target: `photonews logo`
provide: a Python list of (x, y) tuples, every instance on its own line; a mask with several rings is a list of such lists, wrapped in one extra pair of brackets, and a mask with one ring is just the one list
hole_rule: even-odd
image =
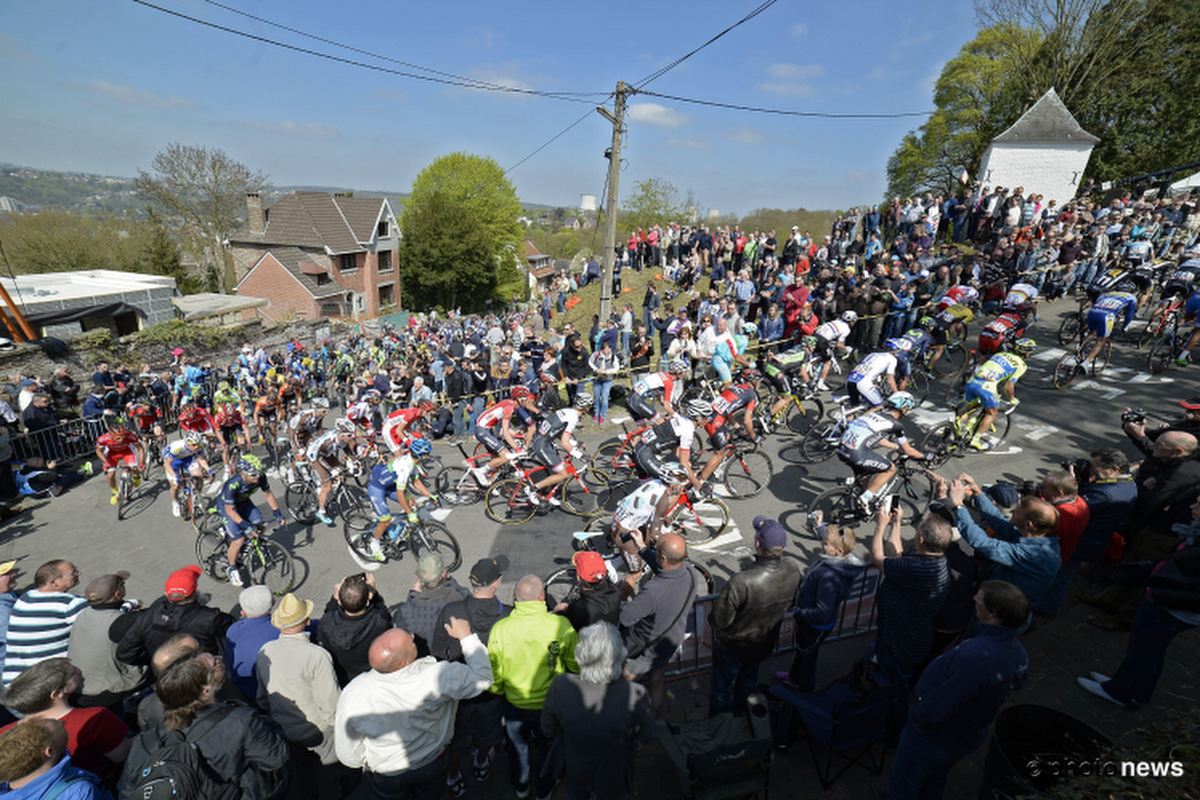
[(1066, 778), (1096, 776), (1115, 777), (1182, 777), (1184, 773), (1184, 763), (1177, 761), (1117, 761), (1102, 759), (1036, 758), (1027, 762), (1025, 766), (1027, 774), (1032, 778), (1040, 778), (1046, 776), (1057, 778)]

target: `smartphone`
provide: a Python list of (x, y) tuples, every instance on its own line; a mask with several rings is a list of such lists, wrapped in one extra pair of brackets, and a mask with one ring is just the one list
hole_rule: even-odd
[(898, 506), (898, 497), (894, 494), (890, 494), (885, 499), (883, 509), (889, 514), (894, 513), (894, 512)]

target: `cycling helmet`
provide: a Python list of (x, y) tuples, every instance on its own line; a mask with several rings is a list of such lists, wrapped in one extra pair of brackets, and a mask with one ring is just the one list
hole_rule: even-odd
[(410, 452), (416, 457), (422, 457), (428, 455), (432, 450), (432, 443), (427, 439), (419, 437), (415, 437), (410, 441), (409, 448)]
[(904, 410), (911, 409), (915, 404), (915, 399), (911, 393), (904, 391), (900, 391), (892, 394), (885, 400), (885, 406), (891, 409)]
[(677, 358), (669, 362), (667, 371), (673, 374), (684, 374), (688, 369), (688, 363), (685, 359)]
[(1118, 281), (1113, 288), (1114, 291), (1136, 293), (1139, 289), (1137, 282), (1130, 277)]
[(854, 324), (858, 320), (858, 316), (856, 312), (852, 310), (847, 310), (841, 315), (841, 319), (845, 322), (849, 324)]
[(521, 386), (514, 386), (510, 391), (510, 396), (514, 401), (521, 402), (525, 402), (533, 399), (533, 394), (527, 387)]
[(710, 402), (699, 399), (694, 399), (687, 402), (684, 407), (684, 412), (686, 416), (693, 418), (704, 417), (712, 413), (712, 407)]
[(1013, 352), (1019, 356), (1025, 356), (1033, 352), (1037, 347), (1036, 341), (1027, 337), (1016, 340), (1012, 347)]
[(742, 371), (740, 376), (743, 381), (753, 382), (761, 380), (763, 374), (754, 368), (747, 368)]
[(218, 391), (227, 391), (230, 389), (230, 385), (228, 381), (223, 380), (218, 383), (217, 387)]
[(687, 473), (685, 469), (679, 462), (670, 461), (662, 464), (660, 468), (660, 472), (664, 481), (668, 483), (675, 484), (684, 483), (688, 481)]
[(127, 432), (128, 429), (123, 421), (116, 421), (111, 424), (109, 428), (109, 432), (112, 433), (122, 434)]
[(577, 392), (574, 402), (574, 407), (580, 410), (586, 410), (592, 407), (594, 400), (593, 396), (586, 392)]
[(756, 337), (759, 335), (758, 327), (756, 323), (745, 323), (743, 326), (743, 334), (747, 336)]
[(312, 406), (314, 410), (321, 410), (328, 411), (330, 407), (330, 404), (328, 399), (321, 397), (312, 399)]
[(421, 412), (428, 412), (434, 410), (435, 404), (432, 400), (424, 399), (418, 402), (417, 407)]
[(926, 330), (932, 330), (936, 325), (936, 320), (930, 316), (922, 316), (918, 322), (918, 328)]
[(237, 471), (244, 473), (262, 474), (263, 470), (263, 464), (261, 460), (258, 456), (251, 454), (244, 454), (239, 459), (237, 463)]
[(801, 338), (800, 343), (803, 348), (809, 350), (815, 349), (817, 345), (817, 338), (813, 335), (806, 335)]
[(193, 431), (187, 431), (183, 438), (187, 445), (191, 447), (196, 447), (202, 444), (204, 439), (203, 435), (201, 433)]
[(235, 414), (238, 410), (237, 405), (233, 403), (227, 403), (223, 405), (223, 410), (226, 415), (231, 415)]
[(890, 338), (885, 341), (885, 348), (888, 350), (898, 351), (906, 353), (911, 350), (912, 344), (909, 340), (902, 338)]
[(354, 432), (355, 426), (353, 422), (346, 418), (340, 418), (335, 423), (334, 427), (338, 433), (349, 434)]
[(141, 396), (135, 401), (137, 405), (142, 406), (148, 406), (152, 405), (153, 401), (151, 397), (147, 396)]
[(363, 394), (363, 399), (370, 401), (371, 400), (381, 400), (383, 395), (379, 391), (374, 389), (370, 389)]

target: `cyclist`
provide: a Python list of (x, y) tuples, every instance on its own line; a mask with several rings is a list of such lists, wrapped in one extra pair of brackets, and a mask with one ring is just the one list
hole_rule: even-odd
[(1183, 323), (1191, 322), (1195, 326), (1186, 343), (1176, 360), (1177, 366), (1186, 366), (1190, 363), (1192, 350), (1200, 341), (1200, 288), (1190, 295), (1183, 307)]
[(1138, 298), (1130, 292), (1122, 291), (1106, 292), (1097, 298), (1089, 311), (1087, 318), (1087, 330), (1095, 335), (1096, 339), (1084, 360), (1090, 361), (1095, 358), (1111, 335), (1114, 329), (1117, 317), (1123, 314), (1124, 320), (1120, 330), (1126, 329), (1135, 316), (1138, 306)]
[[(584, 413), (593, 406), (593, 395), (582, 391), (577, 393), (572, 407), (564, 407), (548, 415), (538, 424), (528, 450), (535, 460), (547, 468), (547, 476), (533, 485), (526, 483), (524, 487), (526, 498), (535, 503), (541, 503), (543, 492), (567, 480), (570, 476), (566, 470), (564, 458), (560, 455), (555, 443), (575, 458), (580, 458), (584, 455), (581, 446), (572, 436)], [(544, 499), (550, 504), (556, 506), (562, 504), (552, 491)]]
[(684, 467), (690, 484), (698, 490), (711, 492), (711, 488), (703, 489), (704, 484), (695, 473), (691, 463), (690, 450), (695, 431), (695, 419), (708, 416), (712, 410), (711, 404), (701, 400), (692, 400), (684, 404), (683, 413), (677, 412), (670, 417), (646, 430), (634, 450), (634, 460), (644, 477), (664, 478), (664, 466), (671, 457)]
[(244, 431), (245, 421), (239, 406), (235, 403), (227, 403), (218, 407), (215, 419), (217, 427), (217, 438), (222, 447), (222, 459), (225, 466), (230, 468), (230, 447), (235, 442), (244, 452), (247, 445)]
[(178, 416), (178, 422), (181, 430), (199, 433), (205, 437), (215, 437), (215, 427), (211, 416), (208, 411), (197, 404), (195, 399), (191, 394), (183, 396), (180, 402), (180, 410)]
[(312, 409), (299, 411), (289, 420), (287, 428), (287, 437), (295, 457), (295, 462), (297, 466), (304, 462), (307, 448), (315, 434), (323, 433), (322, 427), (324, 416), (328, 413), (330, 405), (328, 399), (321, 397), (312, 399)]
[(117, 422), (112, 425), (107, 432), (96, 438), (95, 454), (101, 459), (107, 483), (111, 491), (110, 505), (118, 505), (118, 488), (116, 480), (116, 473), (120, 463), (125, 463), (131, 471), (135, 484), (140, 482), (141, 465), (146, 462), (146, 455), (144, 446), (137, 435), (126, 427), (123, 423)]
[(376, 465), (372, 470), (367, 486), (367, 492), (377, 520), (368, 546), (371, 557), (381, 562), (386, 559), (382, 546), (382, 539), (391, 523), (392, 517), (388, 504), (388, 499), (397, 500), (410, 523), (416, 523), (419, 519), (415, 508), (405, 490), (410, 485), (425, 497), (432, 498), (431, 493), (414, 471), (416, 460), (428, 455), (433, 449), (429, 440), (419, 437), (405, 438), (393, 452), (395, 456), (389, 463)]
[[(513, 415), (527, 427), (532, 426), (536, 405), (533, 393), (523, 386), (515, 386), (510, 391), (510, 398), (493, 404), (482, 412), (476, 422), (475, 436), (493, 457), (485, 466), (474, 468), (473, 473), (482, 487), (490, 484), (493, 472), (509, 461), (517, 458), (524, 453), (524, 441), (519, 445), (512, 423)], [(524, 436), (529, 438), (529, 431)]]
[(1015, 311), (1007, 311), (1002, 313), (986, 325), (980, 332), (978, 343), (978, 350), (981, 355), (991, 355), (1009, 347), (1016, 340), (1022, 338), (1029, 324), (1029, 314)]
[(941, 357), (946, 347), (952, 339), (957, 341), (965, 337), (966, 327), (974, 318), (974, 313), (970, 307), (964, 304), (953, 304), (941, 310), (932, 318), (925, 317), (921, 321), (921, 327), (925, 327), (930, 332), (932, 353), (929, 359), (930, 369), (934, 366)]
[(153, 396), (141, 396), (130, 409), (129, 416), (135, 420), (140, 434), (147, 438), (161, 436), (163, 432), (161, 422), (163, 415), (155, 406)]
[(230, 382), (222, 379), (218, 384), (213, 396), (213, 402), (215, 407), (231, 403), (240, 405), (241, 399), (236, 390), (231, 387)]
[[(647, 421), (652, 425), (658, 423), (665, 416), (669, 417), (675, 413), (675, 406), (682, 397), (684, 386), (683, 375), (687, 372), (688, 364), (686, 360), (677, 358), (670, 361), (666, 370), (646, 375), (640, 378), (633, 384), (632, 389), (626, 400), (626, 405), (634, 421), (639, 422)], [(656, 410), (652, 401), (657, 398), (662, 401), (663, 409), (662, 415)]]
[(319, 483), (317, 519), (330, 527), (334, 524), (331, 518), (326, 515), (325, 505), (333, 486), (333, 481), (343, 468), (342, 453), (350, 451), (355, 441), (355, 425), (345, 418), (337, 420), (334, 429), (318, 437), (310, 443), (306, 455), (318, 477)]
[(382, 429), (384, 441), (392, 452), (396, 452), (402, 442), (412, 435), (412, 427), (415, 422), (431, 413), (436, 409), (436, 404), (431, 400), (425, 399), (419, 401), (415, 406), (396, 410), (391, 413), (384, 422)]
[[(811, 377), (808, 371), (808, 366), (812, 359), (812, 352), (816, 345), (816, 336), (808, 335), (801, 338), (799, 344), (779, 353), (769, 352), (766, 356), (763, 372), (779, 396), (770, 411), (771, 420), (790, 402), (792, 393), (805, 397), (811, 395), (810, 381)], [(793, 375), (798, 378), (793, 386)]]
[(965, 387), (965, 397), (967, 401), (977, 400), (983, 405), (984, 409), (970, 443), (971, 448), (982, 450), (987, 448), (980, 434), (989, 431), (998, 413), (1001, 386), (1007, 400), (1015, 407), (1020, 403), (1015, 396), (1016, 384), (1027, 368), (1025, 358), (1037, 348), (1036, 342), (1028, 337), (1016, 341), (1011, 352), (1001, 352), (992, 356), (978, 368)]
[(226, 535), (229, 540), (227, 552), (228, 569), (227, 578), (230, 584), (236, 587), (241, 587), (245, 581), (236, 565), (247, 534), (263, 522), (261, 512), (251, 498), (260, 489), (273, 512), (273, 518), (276, 532), (283, 527), (283, 516), (277, 500), (269, 486), (261, 461), (256, 455), (246, 454), (240, 457), (235, 465), (236, 473), (225, 482), (216, 499), (217, 511), (224, 523)]
[(195, 496), (201, 496), (205, 477), (212, 470), (203, 455), (204, 435), (194, 431), (186, 431), (183, 438), (167, 445), (163, 453), (164, 470), (169, 484), (172, 501), (172, 512), (175, 517), (181, 517), (181, 508), (178, 501), (178, 477), (183, 471), (191, 474), (195, 480)]
[(1164, 283), (1159, 306), (1167, 305), (1178, 299), (1182, 300), (1190, 297), (1197, 288), (1197, 277), (1200, 273), (1200, 259), (1193, 258), (1182, 263), (1167, 278)]
[(724, 449), (729, 442), (731, 433), (730, 426), (740, 424), (744, 436), (751, 441), (758, 441), (753, 422), (753, 414), (758, 402), (757, 388), (762, 376), (757, 370), (747, 369), (741, 373), (741, 381), (725, 388), (712, 404), (712, 412), (704, 427), (713, 453), (705, 464), (700, 475), (701, 480), (707, 480), (724, 458)]
[(362, 399), (346, 408), (346, 418), (358, 427), (368, 440), (374, 436), (375, 431), (374, 422), (379, 406), (382, 401), (382, 394), (374, 389), (369, 389), (362, 395)]
[(902, 390), (906, 369), (902, 373), (901, 384), (897, 383), (896, 374), (901, 368), (901, 359), (898, 354), (896, 340), (889, 339), (890, 349), (868, 354), (855, 368), (847, 378), (847, 388), (851, 402), (855, 404), (866, 404), (869, 410), (876, 410), (883, 405), (883, 396), (875, 381), (884, 375), (889, 394)]
[(260, 445), (265, 443), (267, 435), (274, 437), (280, 408), (280, 402), (276, 391), (268, 385), (263, 388), (260, 397), (256, 400), (253, 421), (258, 432)]
[(302, 402), (302, 381), (297, 376), (286, 377), (284, 382), (279, 391), (282, 415), (286, 417), (294, 410), (299, 410)]
[[(620, 501), (614, 512), (610, 535), (615, 546), (620, 549), (632, 574), (640, 573), (643, 566), (641, 554), (645, 548), (652, 548), (660, 535), (668, 513), (689, 485), (688, 473), (679, 463), (667, 462), (662, 465), (662, 476), (644, 481), (635, 490)], [(652, 562), (652, 567), (657, 569), (657, 564)]]
[(975, 287), (960, 284), (950, 287), (940, 298), (936, 307), (936, 312), (940, 313), (958, 305), (974, 310), (980, 306), (980, 294)]
[(898, 391), (889, 396), (881, 409), (869, 412), (853, 420), (845, 430), (836, 453), (840, 460), (850, 467), (856, 478), (872, 475), (866, 489), (859, 496), (859, 501), (867, 514), (874, 513), (873, 501), (877, 494), (896, 473), (898, 467), (889, 459), (873, 450), (878, 445), (889, 450), (898, 449), (913, 459), (924, 459), (924, 455), (909, 444), (901, 420), (915, 405), (915, 398), (908, 392)]
[(1009, 312), (1031, 312), (1036, 316), (1039, 292), (1038, 288), (1028, 283), (1019, 282), (1012, 285), (1001, 302), (999, 309), (1000, 313)]
[(841, 315), (840, 319), (832, 320), (818, 326), (814, 332), (815, 344), (813, 352), (814, 357), (822, 361), (822, 368), (816, 386), (817, 390), (826, 391), (830, 390), (825, 381), (832, 363), (835, 348), (844, 352), (850, 349), (845, 343), (858, 317), (856, 312), (849, 310)]
[[(915, 363), (919, 364), (927, 358), (929, 350), (932, 344), (932, 337), (925, 325), (919, 325), (903, 333), (898, 339), (908, 343), (903, 349), (907, 353), (910, 366)], [(928, 319), (932, 322), (932, 318), (923, 318), (922, 322)]]

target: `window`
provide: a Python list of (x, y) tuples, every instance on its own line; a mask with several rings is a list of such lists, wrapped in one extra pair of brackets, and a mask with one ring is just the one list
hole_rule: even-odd
[(379, 307), (384, 308), (394, 305), (394, 283), (378, 287)]
[(327, 285), (331, 283), (331, 279), (328, 273), (322, 273), (315, 276), (314, 275), (317, 286), (323, 286)]
[(389, 235), (389, 224), (387, 220), (383, 220), (378, 223), (377, 232), (377, 238), (387, 238)]
[(357, 254), (353, 253), (348, 253), (340, 255), (339, 259), (339, 267), (340, 271), (345, 272), (353, 271), (358, 268), (357, 259)]
[(381, 251), (377, 253), (378, 263), (378, 271), (381, 273), (389, 272), (393, 270), (392, 251)]

